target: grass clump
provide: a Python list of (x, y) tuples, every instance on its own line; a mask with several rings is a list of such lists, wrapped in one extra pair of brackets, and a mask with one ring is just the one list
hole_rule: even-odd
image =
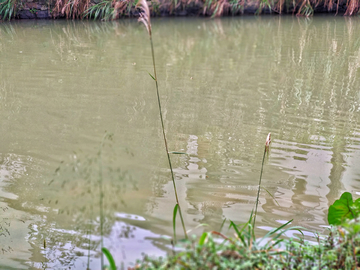
[(98, 19), (105, 20), (105, 21), (117, 19), (122, 15), (128, 14), (129, 15), (132, 8), (134, 8), (134, 1), (126, 0), (119, 1), (113, 0), (105, 0), (99, 2), (92, 5), (86, 10), (84, 11), (83, 16), (87, 18), (91, 18), (95, 20)]
[[(230, 16), (245, 14), (252, 14), (259, 15), (264, 13), (283, 14), (290, 14), (307, 17), (311, 16), (315, 13), (322, 13), (327, 12), (336, 14), (340, 13), (346, 16), (351, 16), (359, 14), (360, 8), (360, 0), (340, 0), (336, 2), (332, 0), (316, 0), (312, 1), (308, 0), (190, 0), (186, 1), (168, 0), (153, 0), (148, 2), (151, 16), (209, 16), (213, 17)], [(55, 0), (48, 3), (49, 17), (56, 18), (79, 19), (88, 19), (113, 20), (122, 17), (139, 17), (139, 12), (138, 7), (139, 0)], [(36, 13), (39, 9), (29, 9), (26, 0), (0, 0), (0, 19), (5, 20), (9, 20), (17, 17), (18, 11), (30, 10), (32, 13)]]
[(79, 19), (84, 17), (83, 15), (88, 8), (89, 8), (91, 3), (90, 0), (56, 0), (55, 4), (52, 11), (52, 15), (54, 18), (61, 17), (65, 17), (68, 19)]
[(5, 20), (9, 20), (16, 16), (16, 14), (18, 7), (19, 4), (17, 0), (0, 0), (0, 19)]
[[(275, 234), (263, 245), (263, 238), (255, 241), (246, 233), (242, 233), (242, 237), (252, 245), (243, 244), (245, 243), (237, 237), (233, 238), (228, 238), (217, 232), (206, 233), (198, 240), (194, 238), (185, 242), (182, 246), (183, 250), (177, 254), (169, 256), (165, 258), (153, 258), (145, 257), (143, 261), (139, 261), (133, 269), (242, 269), (350, 269), (358, 269), (360, 266), (360, 225), (353, 222), (339, 227), (331, 227), (329, 233), (325, 238), (317, 237), (317, 243), (312, 243), (298, 239), (279, 239), (279, 234), (282, 235), (284, 231), (279, 232)], [(252, 227), (249, 222), (248, 226)]]

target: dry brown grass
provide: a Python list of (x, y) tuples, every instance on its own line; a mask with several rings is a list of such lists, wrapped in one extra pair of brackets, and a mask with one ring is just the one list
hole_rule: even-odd
[(114, 12), (113, 19), (118, 19), (120, 16), (121, 15), (125, 14), (127, 9), (129, 5), (132, 5), (132, 1), (113, 1)]
[[(298, 16), (311, 16), (320, 9), (335, 13), (341, 12), (347, 16), (357, 15), (360, 10), (360, 0), (287, 0), (161, 0), (145, 1), (149, 8), (149, 15), (154, 16), (162, 14), (172, 15), (184, 11), (191, 9), (192, 14), (196, 14), (204, 16), (221, 17), (221, 16), (241, 14), (245, 12), (261, 14), (265, 11), (281, 14), (288, 13), (296, 14)], [(117, 19), (121, 16), (136, 16), (140, 13), (141, 1), (131, 0), (103, 0), (97, 4), (93, 3), (92, 0), (55, 0), (52, 15), (54, 18), (61, 17), (72, 19), (84, 18), (90, 16), (107, 20), (110, 19)], [(92, 7), (92, 12), (96, 12), (97, 8), (104, 10), (95, 16), (90, 11)], [(137, 6), (134, 5), (137, 1)], [(106, 6), (106, 13), (104, 11)]]
[(55, 18), (64, 16), (68, 19), (76, 19), (83, 18), (83, 15), (85, 12), (90, 6), (91, 1), (89, 0), (56, 0), (52, 15)]
[(346, 16), (350, 16), (358, 13), (359, 11), (359, 9), (360, 5), (359, 0), (347, 0), (346, 7), (347, 5), (347, 9), (344, 15)]

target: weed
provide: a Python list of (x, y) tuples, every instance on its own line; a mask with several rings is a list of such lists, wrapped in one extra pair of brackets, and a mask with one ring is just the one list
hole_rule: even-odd
[(360, 4), (359, 1), (355, 0), (350, 0), (346, 2), (347, 7), (346, 11), (344, 15), (346, 16), (350, 16), (354, 14), (357, 14), (358, 13), (360, 8)]
[(244, 9), (244, 7), (245, 1), (231, 0), (229, 2), (231, 13), (233, 15), (237, 15), (235, 14), (242, 13)]
[(18, 5), (17, 0), (0, 0), (0, 16), (1, 18), (6, 20), (6, 19), (10, 20), (11, 18), (15, 17)]
[(90, 0), (56, 0), (55, 5), (53, 9), (52, 16), (55, 17), (64, 16), (68, 19), (73, 19), (77, 18), (78, 19), (82, 18), (85, 11), (89, 9), (90, 5)]
[(89, 17), (95, 19), (93, 20), (100, 19), (104, 20), (106, 21), (116, 19), (118, 19), (120, 15), (126, 13), (133, 5), (134, 4), (130, 1), (124, 0), (125, 1), (105, 0), (93, 5), (86, 10), (84, 12), (84, 17)]
[(304, 241), (302, 238), (296, 239), (285, 239), (281, 237), (289, 230), (296, 230), (302, 233), (303, 228), (297, 226), (284, 229), (291, 221), (269, 232), (260, 239), (256, 239), (252, 224), (252, 213), (248, 222), (240, 229), (234, 223), (230, 221), (230, 225), (235, 231), (235, 238), (229, 238), (222, 234), (214, 231), (203, 233), (198, 240), (195, 237), (185, 242), (183, 246), (183, 251), (165, 258), (153, 258), (145, 257), (143, 261), (138, 263), (134, 269), (249, 269), (345, 269), (350, 270), (360, 268), (360, 225), (353, 220), (338, 227), (330, 227), (328, 236), (322, 237), (315, 235), (317, 243)]
[[(71, 219), (75, 224), (73, 229), (79, 233), (70, 237), (80, 237), (82, 242), (88, 248), (88, 268), (90, 264), (91, 251), (100, 250), (104, 247), (104, 239), (108, 233), (114, 221), (114, 206), (118, 212), (120, 204), (124, 208), (126, 204), (122, 196), (128, 188), (128, 184), (133, 184), (134, 191), (136, 188), (136, 184), (128, 173), (120, 169), (116, 162), (116, 158), (119, 154), (114, 146), (112, 134), (105, 133), (95, 153), (89, 155), (85, 155), (81, 152), (73, 154), (70, 162), (62, 162), (58, 168), (56, 168), (54, 178), (48, 183), (50, 190), (48, 192), (53, 193), (48, 203), (55, 208), (58, 208), (58, 213), (64, 216), (62, 220)], [(47, 239), (47, 245), (50, 249), (55, 243)], [(101, 254), (101, 264), (104, 265), (104, 261), (103, 254)], [(60, 190), (62, 191), (60, 196), (58, 195)], [(93, 235), (99, 235), (95, 239)]]
[(170, 153), (168, 149), (168, 145), (165, 132), (162, 110), (159, 91), (158, 84), (156, 69), (154, 50), (153, 46), (152, 37), (152, 31), (150, 17), (150, 11), (148, 6), (146, 0), (141, 0), (138, 2), (138, 6), (141, 10), (139, 21), (144, 24), (148, 32), (150, 40), (152, 58), (153, 62), (153, 66), (154, 76), (149, 73), (152, 79), (155, 81), (157, 97), (157, 101), (159, 110), (159, 114), (161, 123), (163, 138), (168, 161), (171, 174), (171, 178), (173, 183), (176, 202), (177, 207), (175, 206), (176, 212), (174, 209), (175, 215), (178, 210), (181, 221), (184, 232), (185, 238), (188, 238), (186, 230), (178, 197), (175, 180), (171, 162)]
[[(147, 257), (133, 269), (263, 269), (357, 269), (360, 265), (360, 226), (356, 219), (360, 214), (360, 199), (353, 201), (351, 193), (345, 193), (329, 208), (329, 223), (341, 224), (341, 227), (330, 227), (328, 237), (322, 238), (315, 233), (317, 244), (310, 243), (303, 240), (304, 235), (300, 226), (287, 227), (292, 220), (270, 231), (260, 239), (256, 238), (254, 229), (260, 192), (264, 161), (266, 153), (269, 153), (269, 148), (271, 141), (271, 133), (269, 133), (265, 143), (259, 182), (255, 211), (251, 213), (248, 221), (241, 228), (231, 220), (229, 227), (235, 231), (235, 238), (229, 238), (219, 232), (204, 232), (197, 241), (196, 237), (186, 241), (182, 251), (177, 254), (171, 255), (165, 258), (152, 259)], [(291, 230), (297, 230), (302, 236), (297, 240), (283, 238), (284, 234)], [(175, 218), (177, 208), (176, 206), (173, 213)]]
[(270, 13), (271, 13), (272, 9), (272, 6), (274, 6), (274, 3), (272, 1), (266, 0), (260, 0), (259, 6), (255, 14), (257, 15), (261, 14), (261, 13), (264, 8), (268, 8)]
[(262, 164), (260, 174), (258, 189), (258, 191), (256, 199), (255, 215), (254, 216), (253, 226), (255, 229), (255, 224), (257, 212), (258, 205), (259, 199), (260, 194), (261, 184), (263, 169), (265, 158), (266, 153), (269, 153), (270, 146), (271, 140), (271, 133), (269, 133), (265, 142), (264, 150), (263, 155)]
[(309, 0), (303, 0), (297, 14), (297, 16), (303, 16), (308, 17), (313, 15), (314, 11), (314, 10)]
[(90, 7), (84, 12), (84, 16), (87, 17), (95, 19), (93, 20), (97, 19), (110, 20), (114, 15), (114, 10), (113, 1), (111, 0), (104, 0), (106, 1), (102, 1)]
[[(150, 5), (149, 13), (155, 16), (164, 13), (172, 15), (177, 14), (176, 11), (190, 9), (192, 14), (198, 11), (198, 14), (202, 14), (206, 16), (218, 17), (230, 14), (232, 15), (241, 14), (247, 9), (258, 15), (262, 13), (265, 8), (268, 12), (284, 13), (292, 13), (298, 16), (303, 16), (308, 17), (313, 15), (317, 6), (323, 6), (330, 12), (336, 12), (335, 15), (339, 12), (339, 5), (345, 16), (350, 16), (358, 14), (360, 10), (360, 2), (357, 0), (340, 0), (336, 2), (332, 0), (250, 0), (158, 0), (149, 1)], [(117, 19), (121, 16), (131, 17), (137, 14), (135, 10), (138, 0), (102, 0), (98, 1), (84, 0), (57, 0), (49, 7), (54, 18), (61, 17), (65, 17), (68, 19), (78, 19), (89, 18), (105, 20), (110, 20)], [(0, 18), (5, 19), (10, 19), (15, 17), (19, 4), (19, 0), (0, 0)]]

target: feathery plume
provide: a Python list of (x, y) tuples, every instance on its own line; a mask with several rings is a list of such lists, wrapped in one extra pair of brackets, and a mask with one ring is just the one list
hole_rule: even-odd
[(271, 132), (270, 132), (267, 137), (265, 144), (265, 152), (268, 151), (269, 151), (269, 147), (271, 142)]
[(151, 36), (151, 30), (150, 13), (149, 8), (147, 3), (146, 0), (139, 0), (139, 1), (136, 7), (140, 9), (141, 11), (140, 16), (138, 20), (138, 21), (143, 23), (145, 26), (150, 36)]

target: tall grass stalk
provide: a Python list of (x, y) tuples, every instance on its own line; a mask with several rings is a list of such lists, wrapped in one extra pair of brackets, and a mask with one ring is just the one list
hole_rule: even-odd
[(178, 210), (184, 232), (185, 238), (188, 238), (182, 214), (181, 208), (179, 203), (174, 174), (170, 157), (164, 126), (161, 104), (158, 86), (158, 82), (157, 77), (155, 61), (154, 50), (152, 38), (152, 32), (150, 18), (150, 13), (148, 5), (146, 0), (140, 0), (137, 5), (141, 10), (139, 21), (144, 24), (148, 32), (150, 40), (152, 57), (153, 63), (154, 76), (150, 75), (154, 79), (156, 87), (157, 98), (158, 102), (159, 112), (161, 123), (164, 142), (169, 165), (173, 184), (176, 201), (176, 203), (178, 206)]
[(263, 169), (265, 158), (266, 153), (269, 151), (269, 147), (271, 142), (271, 133), (268, 134), (268, 135), (265, 143), (263, 156), (261, 169), (259, 182), (257, 196), (256, 200), (256, 204), (254, 216), (253, 223), (253, 227), (255, 230), (255, 224), (257, 215), (257, 211), (259, 200), (260, 191), (261, 187), (261, 183), (263, 171)]

